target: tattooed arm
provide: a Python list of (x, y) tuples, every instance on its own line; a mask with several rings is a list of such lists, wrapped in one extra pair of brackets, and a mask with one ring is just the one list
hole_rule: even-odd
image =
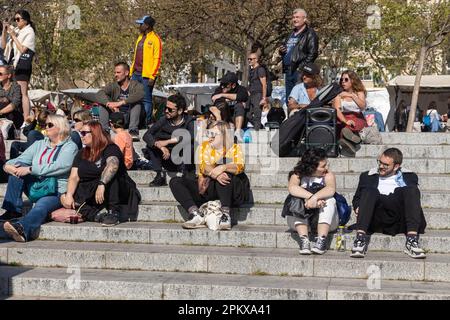
[(114, 177), (118, 170), (119, 166), (119, 159), (115, 156), (111, 156), (106, 159), (106, 165), (101, 175), (100, 179), (105, 185), (109, 183)]
[(119, 166), (119, 159), (115, 156), (109, 156), (106, 161), (106, 165), (101, 175), (100, 181), (104, 184), (99, 184), (96, 191), (96, 196), (95, 194), (97, 204), (101, 204), (104, 202), (104, 198), (105, 186), (106, 185), (113, 179), (118, 170)]

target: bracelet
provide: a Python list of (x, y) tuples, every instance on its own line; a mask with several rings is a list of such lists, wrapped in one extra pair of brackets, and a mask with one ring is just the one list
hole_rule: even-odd
[(305, 200), (309, 200), (315, 195), (313, 194), (308, 198)]
[(99, 180), (98, 185), (102, 185), (105, 186), (106, 185), (103, 181)]

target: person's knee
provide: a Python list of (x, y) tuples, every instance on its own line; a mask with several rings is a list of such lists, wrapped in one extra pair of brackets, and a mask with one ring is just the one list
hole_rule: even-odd
[(178, 185), (182, 184), (182, 177), (174, 177), (172, 178), (171, 178), (169, 182), (169, 186), (172, 191), (175, 189), (173, 188), (177, 188)]

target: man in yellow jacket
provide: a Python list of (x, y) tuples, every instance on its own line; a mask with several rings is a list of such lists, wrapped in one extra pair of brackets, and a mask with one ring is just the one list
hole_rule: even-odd
[(162, 43), (160, 37), (154, 32), (153, 28), (155, 24), (155, 20), (150, 16), (145, 16), (141, 19), (136, 21), (139, 25), (140, 34), (136, 42), (135, 47), (132, 66), (131, 65), (130, 74), (131, 78), (140, 82), (144, 85), (145, 93), (143, 103), (146, 113), (146, 121), (147, 125), (151, 123), (152, 117), (152, 92), (156, 79), (159, 74), (159, 69), (161, 64), (162, 52)]

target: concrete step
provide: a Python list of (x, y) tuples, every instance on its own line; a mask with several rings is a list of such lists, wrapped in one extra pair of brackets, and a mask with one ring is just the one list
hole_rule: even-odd
[(450, 282), (450, 254), (432, 254), (424, 260), (414, 260), (403, 254), (384, 252), (372, 252), (364, 259), (354, 259), (349, 257), (349, 253), (329, 251), (321, 256), (302, 256), (294, 249), (247, 248), (163, 245), (143, 244), (126, 244), (35, 241), (24, 244), (9, 242), (0, 244), (0, 263), (16, 266), (39, 267), (62, 267), (66, 268), (76, 265), (82, 269), (139, 270), (145, 271), (190, 272), (198, 272), (222, 274), (272, 275), (285, 276), (345, 278), (354, 279), (366, 279), (371, 268), (379, 267), (382, 280), (398, 280)]
[[(214, 232), (206, 228), (191, 230), (182, 229), (181, 223), (155, 223), (133, 222), (124, 223), (114, 227), (103, 227), (99, 224), (90, 222), (73, 225), (53, 222), (42, 225), (39, 239), (44, 240), (100, 242), (158, 244), (181, 245), (223, 246), (244, 247), (273, 248), (298, 248), (299, 234), (289, 232), (287, 226), (263, 226), (241, 225), (234, 226), (231, 231)], [(439, 253), (450, 253), (450, 230), (427, 230), (426, 234), (421, 237), (423, 247), (430, 252)], [(370, 240), (369, 251), (404, 251), (405, 237), (400, 235), (395, 237), (375, 233)], [(335, 237), (330, 234), (331, 249), (334, 248)], [(347, 243), (353, 242), (353, 235), (347, 234)], [(0, 232), (0, 238), (7, 238), (1, 227)]]
[[(265, 174), (261, 174), (252, 172), (248, 172), (247, 175), (248, 176), (252, 187), (268, 187), (287, 188), (288, 184), (288, 174), (281, 173)], [(419, 181), (420, 189), (424, 191), (427, 190), (446, 190), (450, 191), (450, 175), (442, 174), (419, 174)], [(359, 181), (360, 173), (356, 173), (334, 172), (336, 177), (336, 187), (338, 190), (343, 189), (356, 189)], [(146, 185), (155, 178), (156, 174), (154, 171), (129, 171), (128, 174), (137, 184)], [(174, 173), (169, 173), (167, 181), (169, 182), (172, 176), (177, 175)]]
[[(215, 300), (233, 299), (256, 300), (307, 300), (328, 299), (332, 300), (413, 299), (450, 299), (450, 284), (446, 283), (382, 280), (380, 289), (363, 279), (347, 279), (335, 278), (262, 276), (206, 274), (173, 272), (125, 271), (86, 269), (80, 270), (82, 276), (77, 279), (74, 274), (67, 273), (67, 269), (45, 268), (0, 267), (0, 292), (4, 295), (17, 296), (62, 297), (67, 298), (120, 299)], [(225, 310), (217, 310), (213, 308), (212, 315), (221, 313)]]
[[(275, 225), (286, 226), (286, 220), (281, 217), (282, 205), (260, 204), (250, 207), (232, 208), (232, 223), (254, 225)], [(138, 219), (139, 221), (148, 222), (176, 222), (181, 223), (187, 220), (188, 214), (178, 203), (172, 202), (157, 202), (150, 204), (141, 204)], [(450, 209), (425, 209), (424, 212), (428, 229), (450, 229)], [(356, 217), (353, 213), (347, 225), (350, 225), (356, 222)]]

